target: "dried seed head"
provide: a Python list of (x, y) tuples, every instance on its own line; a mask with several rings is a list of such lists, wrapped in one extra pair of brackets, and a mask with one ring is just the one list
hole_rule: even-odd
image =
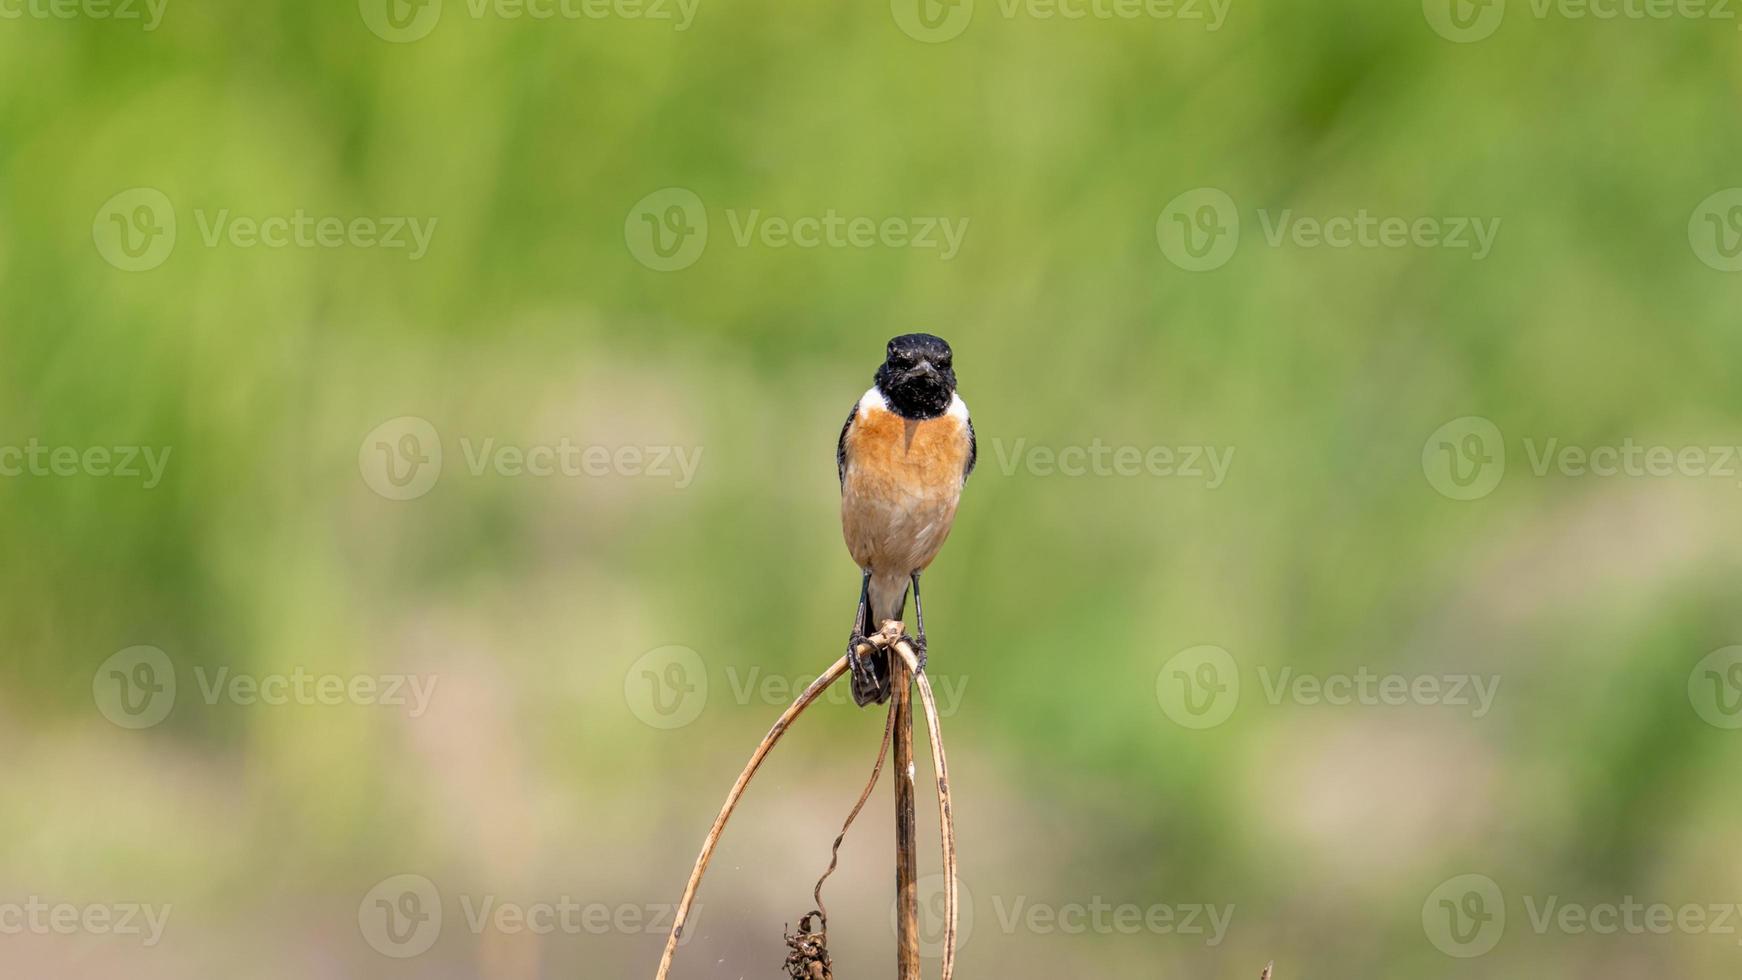
[(832, 963), (827, 949), (826, 922), (820, 912), (812, 911), (801, 918), (797, 934), (783, 934), (785, 942), (789, 949), (785, 964), (788, 976), (794, 980), (832, 980)]

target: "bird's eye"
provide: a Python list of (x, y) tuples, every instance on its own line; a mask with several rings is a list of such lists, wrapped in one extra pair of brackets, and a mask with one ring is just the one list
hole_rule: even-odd
[(951, 356), (947, 355), (937, 360), (937, 366), (941, 369), (948, 370), (951, 366), (952, 360)]

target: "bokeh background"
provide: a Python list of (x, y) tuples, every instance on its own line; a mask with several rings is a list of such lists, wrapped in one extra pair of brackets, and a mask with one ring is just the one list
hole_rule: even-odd
[[(839, 538), (833, 441), (893, 334), (926, 328), (951, 340), (982, 453), (953, 537), (926, 580), (933, 671), (944, 694), (971, 922), (959, 976), (1230, 978), (1395, 978), (1735, 976), (1742, 915), (1659, 931), (1579, 928), (1542, 910), (1662, 903), (1673, 914), (1741, 903), (1738, 472), (1734, 458), (1605, 476), (1538, 458), (1548, 447), (1721, 447), (1742, 442), (1735, 242), (1742, 241), (1739, 22), (1725, 10), (1601, 18), (1515, 0), (1092, 7), (1070, 19), (1043, 3), (625, 5), (539, 19), (497, 6), (182, 2), (128, 20), (36, 1), (0, 16), (0, 633), (0, 974), (51, 978), (650, 977), (693, 854), (733, 777), (788, 696), (842, 652), (858, 580)], [(882, 730), (841, 696), (807, 714), (752, 788), (713, 864), (678, 977), (773, 977)], [(893, 976), (888, 782), (849, 839), (829, 893), (838, 976)], [(1452, 234), (1458, 218), (1498, 228), (1485, 254), (1444, 241), (1315, 246), (1312, 227), (1366, 213)], [(1169, 466), (1055, 467), (1097, 447), (1233, 453), (1222, 480)], [(878, 221), (872, 243), (798, 247), (743, 226), (834, 214)], [(223, 229), (297, 213), (346, 222), (338, 237), (270, 248)], [(1392, 675), (1441, 693), (1327, 704), (1308, 685)], [(567, 445), (614, 454), (546, 477), (518, 472), (512, 452)], [(381, 247), (354, 219), (421, 221), (428, 249)], [(114, 475), (91, 448), (151, 448), (161, 475)], [(935, 217), (966, 229), (953, 255), (905, 240)], [(168, 915), (155, 937), (102, 926), (127, 905)], [(1498, 686), (1487, 711), (1448, 696), (1457, 677)], [(1185, 230), (1230, 247), (1182, 252)]]

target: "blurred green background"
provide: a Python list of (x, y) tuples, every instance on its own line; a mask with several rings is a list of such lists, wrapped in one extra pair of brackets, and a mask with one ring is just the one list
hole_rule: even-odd
[[(1594, 18), (1529, 4), (1232, 1), (1226, 8), (1009, 5), (727, 3), (514, 16), (512, 6), (169, 2), (156, 23), (13, 0), (0, 20), (0, 576), (0, 974), (63, 978), (650, 977), (693, 854), (740, 764), (792, 691), (842, 652), (858, 580), (840, 539), (833, 441), (892, 335), (925, 328), (950, 340), (981, 444), (954, 535), (926, 580), (933, 673), (946, 695), (964, 885), (974, 905), (959, 976), (1252, 978), (1272, 958), (1279, 978), (1734, 976), (1742, 923), (1605, 933), (1541, 918), (1544, 905), (1742, 903), (1738, 723), (1738, 470), (1607, 476), (1532, 463), (1545, 446), (1717, 447), (1742, 442), (1734, 199), (1710, 196), (1742, 183), (1737, 20), (1728, 15)], [(764, 770), (716, 856), (678, 977), (771, 977), (873, 756), (882, 718), (838, 698), (808, 714)], [(893, 976), (887, 783), (848, 842), (829, 893), (838, 976)], [(1334, 248), (1267, 231), (1350, 216), (1498, 223), (1491, 251), (1414, 243)], [(1499, 687), (1488, 712), (1433, 697), (1336, 705), (1275, 683), (1289, 677), (1480, 678)], [(1064, 474), (1048, 460), (1098, 446), (1233, 452), (1223, 480), (1147, 468)], [(873, 242), (798, 247), (745, 225), (835, 214), (878, 221)], [(518, 471), (511, 452), (566, 445), (647, 451), (542, 477)], [(269, 248), (229, 224), (302, 214), (344, 229)], [(168, 914), (157, 940), (90, 923), (89, 910), (139, 903)], [(151, 447), (162, 478), (112, 474), (91, 447)], [(933, 217), (966, 229), (953, 256), (906, 240)], [(1180, 229), (1238, 244), (1198, 272)], [(430, 231), (426, 253), (379, 244), (397, 218)], [(1445, 451), (1489, 478), (1481, 496), (1434, 468)], [(701, 232), (706, 246), (670, 259), (648, 235)], [(380, 703), (407, 676), (433, 688), (423, 704)], [(267, 704), (233, 681), (310, 685)], [(29, 917), (39, 904), (75, 909), (68, 930)], [(689, 454), (691, 479), (655, 463), (666, 449)], [(921, 795), (929, 875), (936, 812)], [(53, 448), (81, 454), (57, 476)]]

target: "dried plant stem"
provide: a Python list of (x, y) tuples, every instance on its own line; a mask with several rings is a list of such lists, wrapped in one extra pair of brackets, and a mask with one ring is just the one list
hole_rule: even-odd
[(899, 640), (893, 648), (915, 676), (926, 715), (934, 766), (934, 774), (939, 806), (943, 870), (945, 885), (945, 930), (941, 971), (942, 980), (952, 980), (957, 945), (958, 893), (956, 839), (947, 762), (934, 693), (926, 674), (918, 669), (917, 659), (909, 644)]
[(891, 656), (890, 674), (893, 690), (892, 704), (894, 760), (893, 776), (896, 832), (897, 942), (897, 980), (920, 980), (920, 963), (917, 892), (917, 838), (915, 814), (915, 774), (913, 753), (912, 708), (912, 675), (908, 660)]
[(798, 717), (850, 668), (848, 658), (844, 656), (813, 682), (780, 717), (760, 743), (734, 785), (704, 842), (681, 899), (655, 980), (667, 980), (674, 955), (703, 876), (724, 828), (752, 778), (774, 746)]
[[(945, 887), (945, 925), (942, 980), (952, 980), (957, 942), (958, 898), (956, 840), (948, 772), (935, 696), (928, 678), (919, 670), (917, 656), (902, 634), (902, 624), (893, 620), (859, 646), (858, 655), (888, 650), (893, 693), (883, 740), (872, 776), (836, 839), (829, 866), (816, 885), (814, 895), (826, 935), (826, 914), (821, 901), (821, 886), (834, 871), (843, 839), (874, 789), (890, 747), (894, 745), (895, 777), (898, 980), (920, 980), (917, 886), (917, 844), (912, 690), (917, 686), (927, 719), (938, 795)], [(784, 712), (760, 743), (732, 788), (704, 843), (681, 899), (655, 980), (668, 980), (673, 959), (703, 877), (725, 827), (758, 768), (796, 719), (850, 669), (849, 658), (844, 656), (810, 685)]]

